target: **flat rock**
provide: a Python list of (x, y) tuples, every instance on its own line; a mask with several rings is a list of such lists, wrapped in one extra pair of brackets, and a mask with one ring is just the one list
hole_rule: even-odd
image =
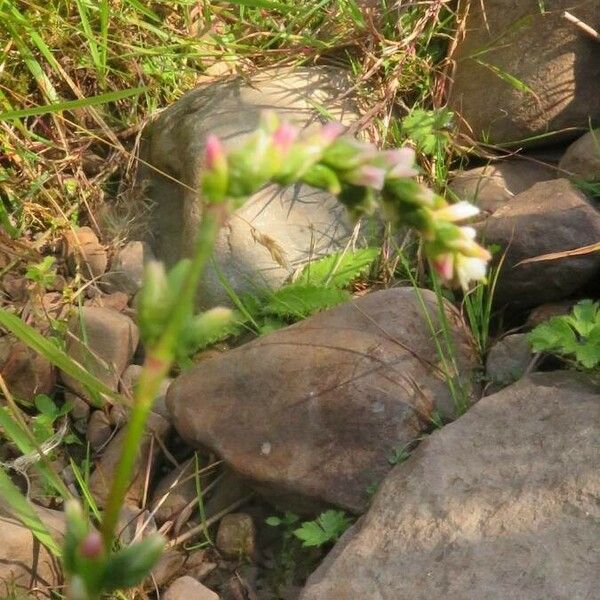
[[(281, 505), (305, 512), (331, 503), (358, 514), (368, 505), (368, 487), (379, 482), (390, 469), (389, 457), (396, 447), (408, 444), (430, 427), (434, 408), (450, 419), (455, 410), (417, 292), (412, 288), (396, 288), (373, 293), (256, 340), (209, 361), (194, 366), (174, 381), (167, 394), (167, 405), (179, 434), (194, 447), (208, 447), (218, 453), (234, 470), (250, 481), (253, 487)], [(447, 312), (459, 367), (469, 388), (468, 376), (477, 364), (468, 335), (457, 313), (447, 305)], [(422, 297), (435, 328), (439, 326), (437, 301), (433, 292), (422, 290)]]
[[(61, 584), (61, 572), (59, 563), (33, 536), (30, 530), (17, 521), (7, 516), (1, 510), (0, 521), (0, 536), (2, 540), (0, 547), (0, 583), (8, 589), (18, 591), (30, 590), (36, 588), (47, 593), (49, 589), (56, 588)], [(64, 513), (38, 507), (37, 512), (45, 526), (54, 538), (60, 543), (65, 528)]]
[[(67, 338), (66, 349), (70, 357), (84, 366), (112, 390), (117, 391), (120, 377), (135, 352), (139, 339), (138, 329), (132, 319), (112, 309), (94, 306), (83, 306), (78, 313), (70, 319), (68, 326), (70, 334)], [(84, 399), (90, 400), (92, 396), (85, 386), (67, 374), (61, 373), (62, 379), (68, 388)]]
[(79, 271), (84, 279), (99, 279), (104, 273), (108, 263), (108, 258), (106, 250), (99, 241), (95, 232), (90, 227), (82, 227), (68, 231), (64, 237), (64, 250), (71, 275), (75, 275)]
[(481, 209), (484, 214), (491, 214), (511, 200), (517, 195), (527, 190), (536, 183), (553, 179), (558, 176), (555, 168), (549, 165), (531, 161), (513, 159), (501, 161), (484, 166), (458, 172), (453, 175), (448, 187), (456, 196), (460, 200), (466, 200), (475, 204)]
[[(340, 101), (339, 96), (351, 87), (347, 74), (334, 68), (314, 67), (310, 68), (268, 70), (255, 75), (251, 81), (234, 79), (196, 89), (162, 112), (145, 130), (141, 156), (152, 168), (141, 167), (139, 180), (154, 206), (147, 229), (152, 247), (158, 258), (172, 264), (182, 257), (191, 255), (202, 214), (196, 191), (201, 174), (205, 138), (210, 133), (218, 134), (227, 148), (238, 147), (257, 126), (261, 112), (267, 109), (275, 110), (285, 119), (304, 127), (318, 122), (321, 117), (315, 106), (325, 107), (333, 119), (349, 122), (358, 117), (349, 100)], [(264, 287), (276, 287), (285, 281), (293, 270), (316, 256), (330, 253), (343, 247), (351, 231), (345, 210), (332, 195), (304, 185), (297, 185), (282, 189), (271, 185), (251, 197), (232, 217), (220, 233), (213, 253), (218, 269), (237, 293)], [(205, 306), (230, 302), (215, 270), (210, 268), (201, 287), (199, 301)], [(277, 262), (265, 247), (256, 242), (256, 232), (268, 235), (285, 255), (287, 265)]]
[(505, 599), (518, 600), (591, 600), (597, 597), (600, 584), (600, 504), (600, 478), (596, 475), (600, 453), (600, 392), (586, 377), (572, 372), (536, 373), (494, 395), (481, 400), (461, 418), (425, 439), (407, 460), (392, 471), (379, 490), (367, 515), (348, 531), (308, 582), (300, 600), (400, 600), (428, 600), (442, 598), (457, 600)]
[(499, 304), (528, 307), (564, 299), (568, 297), (597, 275), (600, 268), (600, 252), (526, 264), (518, 264), (524, 260), (551, 253), (573, 250), (600, 241), (600, 214), (581, 192), (564, 179), (557, 179), (536, 184), (493, 213), (480, 228), (480, 234), (487, 244), (497, 244), (501, 250), (498, 255), (506, 254), (495, 292), (495, 301)]
[(600, 128), (587, 133), (570, 145), (567, 149), (559, 164), (559, 168), (567, 171), (569, 175), (577, 179), (594, 182), (600, 181)]
[(163, 595), (163, 600), (219, 600), (219, 596), (214, 592), (192, 577), (188, 576), (183, 576), (174, 581)]
[[(600, 45), (564, 18), (561, 13), (566, 10), (595, 29), (599, 27), (600, 0), (544, 0), (545, 11), (540, 9), (540, 3), (532, 0), (486, 0), (465, 5), (462, 16), (469, 6), (462, 34), (453, 57), (457, 61), (448, 104), (463, 117), (470, 127), (465, 129), (473, 139), (493, 144), (514, 143), (536, 136), (542, 136), (528, 141), (528, 145), (541, 145), (560, 138), (571, 138), (588, 129), (590, 123), (600, 123)], [(552, 132), (559, 132), (553, 136), (547, 136)]]
[[(158, 443), (152, 443), (152, 437), (154, 436), (164, 439), (169, 431), (170, 427), (169, 423), (159, 415), (151, 413), (137, 454), (131, 483), (127, 491), (126, 500), (129, 505), (139, 505), (143, 497), (146, 478), (146, 470), (149, 464), (152, 470), (155, 465), (155, 459), (158, 454), (160, 447)], [(107, 445), (90, 478), (89, 487), (99, 507), (104, 507), (106, 502), (116, 467), (121, 457), (122, 448), (126, 431), (122, 429)]]

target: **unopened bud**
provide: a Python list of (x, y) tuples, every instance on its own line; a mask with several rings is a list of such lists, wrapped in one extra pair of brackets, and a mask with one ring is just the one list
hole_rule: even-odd
[(90, 559), (99, 558), (103, 552), (103, 544), (101, 534), (95, 530), (91, 530), (88, 534), (82, 541), (79, 548), (79, 551), (82, 557)]

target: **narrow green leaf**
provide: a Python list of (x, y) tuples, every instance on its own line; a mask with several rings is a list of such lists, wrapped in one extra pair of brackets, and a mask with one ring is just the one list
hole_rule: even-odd
[(15, 485), (7, 474), (0, 468), (0, 496), (10, 508), (15, 517), (24, 524), (40, 542), (54, 555), (58, 557), (61, 555), (61, 549), (26, 498)]
[(282, 3), (269, 0), (216, 0), (216, 3), (223, 4), (233, 4), (248, 8), (261, 8), (273, 10), (276, 10), (285, 14), (293, 12), (293, 7)]
[(112, 102), (143, 93), (148, 88), (142, 87), (137, 87), (128, 89), (115, 91), (86, 98), (74, 100), (59, 102), (47, 105), (18, 110), (8, 111), (0, 113), (0, 121), (24, 118), (27, 117), (72, 110), (78, 108), (83, 108)]
[(63, 351), (30, 326), (26, 324), (16, 316), (0, 308), (0, 325), (6, 328), (29, 347), (43, 356), (54, 365), (73, 378), (82, 383), (95, 398), (95, 406), (101, 406), (105, 403), (99, 398), (101, 394), (121, 402), (121, 397), (88, 371), (76, 362)]

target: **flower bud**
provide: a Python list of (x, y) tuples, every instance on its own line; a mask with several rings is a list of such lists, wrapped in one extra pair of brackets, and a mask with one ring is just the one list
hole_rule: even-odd
[(82, 541), (79, 548), (80, 555), (85, 558), (90, 559), (99, 558), (103, 553), (104, 548), (102, 538), (99, 532), (92, 529)]
[(201, 184), (203, 194), (210, 202), (219, 202), (223, 200), (227, 194), (228, 180), (228, 168), (227, 157), (221, 142), (217, 136), (210, 134), (206, 140), (204, 154), (204, 165), (206, 170), (202, 177)]

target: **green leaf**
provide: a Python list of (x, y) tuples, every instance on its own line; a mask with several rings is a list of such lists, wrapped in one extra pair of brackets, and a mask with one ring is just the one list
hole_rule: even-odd
[(28, 117), (73, 110), (79, 108), (83, 108), (112, 102), (143, 93), (147, 89), (142, 87), (128, 89), (111, 92), (87, 98), (75, 100), (59, 102), (27, 109), (8, 111), (0, 113), (0, 122)]
[(59, 410), (50, 397), (44, 394), (38, 394), (35, 398), (34, 402), (36, 407), (39, 412), (45, 415), (54, 419), (58, 416)]
[(443, 148), (448, 142), (448, 137), (447, 130), (452, 121), (453, 113), (447, 109), (443, 109), (434, 111), (415, 108), (402, 120), (402, 132), (406, 137), (411, 139), (423, 153), (430, 155), (434, 154), (439, 147)]
[(588, 336), (595, 327), (600, 324), (600, 312), (598, 303), (588, 299), (589, 300), (583, 300), (576, 304), (572, 312), (572, 316), (567, 317), (568, 321), (580, 336)]
[(590, 333), (586, 340), (578, 346), (575, 352), (575, 357), (585, 368), (590, 369), (594, 368), (600, 364), (600, 325), (597, 325)]
[(559, 350), (564, 353), (568, 353), (573, 352), (577, 345), (577, 340), (574, 332), (564, 318), (558, 317), (554, 317), (547, 322), (541, 324), (534, 328), (528, 335), (529, 342), (535, 352), (547, 351), (546, 352)]
[(273, 527), (277, 527), (283, 524), (283, 520), (278, 517), (274, 516), (271, 516), (264, 520), (266, 524)]
[(272, 293), (263, 307), (264, 314), (285, 318), (293, 318), (300, 319), (308, 316), (316, 312), (330, 308), (348, 300), (351, 296), (347, 291), (331, 288), (309, 285), (293, 284), (284, 287)]
[(162, 553), (165, 543), (164, 538), (158, 534), (152, 534), (141, 541), (122, 548), (108, 559), (102, 584), (102, 590), (108, 592), (123, 588), (128, 588), (136, 585), (146, 577)]
[(351, 521), (343, 511), (329, 510), (320, 515), (313, 521), (304, 522), (301, 527), (294, 531), (294, 535), (303, 542), (304, 547), (320, 546), (330, 542), (336, 541), (350, 525)]
[(324, 258), (311, 262), (305, 266), (296, 283), (305, 285), (309, 284), (327, 286), (338, 288), (344, 288), (359, 277), (367, 272), (379, 254), (379, 248), (365, 248), (350, 252), (335, 253)]
[(25, 525), (29, 530), (51, 553), (57, 557), (61, 555), (61, 549), (39, 517), (33, 507), (12, 481), (6, 472), (0, 468), (0, 496), (11, 510), (15, 517)]
[(84, 385), (93, 397), (95, 406), (102, 406), (104, 403), (100, 396), (102, 394), (121, 402), (121, 397), (71, 358), (62, 350), (30, 326), (26, 324), (16, 316), (3, 309), (0, 309), (0, 325), (7, 329), (28, 346), (43, 356), (54, 365)]

